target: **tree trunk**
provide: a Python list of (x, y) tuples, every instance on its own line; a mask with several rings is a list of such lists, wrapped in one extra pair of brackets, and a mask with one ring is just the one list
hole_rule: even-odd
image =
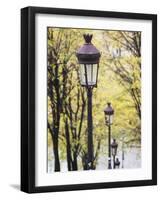
[(55, 172), (60, 171), (60, 163), (59, 158), (58, 143), (58, 134), (55, 134), (55, 132), (53, 138), (52, 136), (53, 146), (54, 160), (54, 170)]
[(55, 71), (55, 79), (54, 84), (56, 95), (56, 114), (54, 117), (54, 111), (53, 114), (53, 118), (55, 122), (55, 123), (53, 127), (54, 127), (54, 136), (53, 141), (54, 147), (55, 165), (55, 171), (60, 171), (60, 166), (59, 155), (59, 151), (58, 142), (59, 144), (58, 137), (59, 133), (60, 119), (60, 85), (58, 77), (58, 66), (59, 68), (58, 64), (56, 64)]
[(82, 162), (83, 170), (88, 170), (89, 169), (88, 166), (88, 154), (84, 154), (82, 158)]
[(77, 154), (75, 150), (73, 153), (72, 169), (73, 171), (77, 171), (78, 169), (77, 158)]
[(68, 171), (71, 171), (72, 169), (71, 163), (72, 165), (71, 161), (72, 161), (71, 157), (71, 153), (70, 138), (68, 125), (68, 121), (66, 119), (65, 123), (65, 127), (66, 141), (66, 147), (67, 159), (67, 163)]

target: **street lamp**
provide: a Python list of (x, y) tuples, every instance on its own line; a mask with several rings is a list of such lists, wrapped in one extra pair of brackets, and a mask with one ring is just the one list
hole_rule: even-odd
[(93, 154), (93, 135), (92, 131), (93, 127), (92, 112), (92, 91), (93, 87), (97, 87), (98, 72), (99, 64), (99, 60), (101, 55), (97, 48), (91, 43), (91, 42), (93, 35), (91, 34), (85, 34), (83, 35), (85, 42), (85, 44), (81, 47), (80, 47), (76, 53), (77, 58), (80, 65), (80, 71), (79, 69), (80, 75), (80, 82), (83, 87), (86, 87), (87, 91), (88, 103), (88, 118), (87, 122), (88, 130), (88, 168), (90, 169), (94, 169), (93, 162), (94, 157)]
[(114, 109), (112, 108), (111, 103), (107, 103), (107, 106), (104, 110), (105, 118), (105, 122), (108, 127), (108, 135), (109, 133), (108, 138), (108, 169), (109, 169), (113, 168), (111, 166), (111, 126), (113, 122)]
[(111, 145), (111, 149), (113, 158), (113, 168), (115, 168), (115, 163), (116, 165), (115, 161), (115, 157), (117, 153), (117, 150), (118, 144), (117, 144), (115, 139), (113, 139), (113, 141)]

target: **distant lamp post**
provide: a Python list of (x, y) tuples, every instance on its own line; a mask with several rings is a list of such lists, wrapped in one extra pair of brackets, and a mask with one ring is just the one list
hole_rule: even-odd
[[(118, 144), (117, 144), (115, 139), (113, 139), (113, 141), (111, 145), (111, 149), (113, 158), (113, 168), (115, 168), (116, 164), (115, 158), (117, 153)], [(117, 159), (118, 161), (118, 158)]]
[(112, 56), (115, 60), (115, 58), (120, 58), (121, 56), (121, 52), (122, 54), (121, 49), (122, 48), (114, 48), (116, 49), (112, 49)]
[(104, 109), (105, 117), (105, 122), (107, 126), (109, 126), (113, 124), (113, 119), (114, 111), (111, 105), (111, 103), (107, 103), (107, 107)]
[(114, 110), (111, 105), (111, 103), (107, 103), (107, 107), (104, 109), (105, 119), (106, 126), (108, 126), (108, 169), (109, 169), (113, 168), (111, 166), (111, 125), (113, 124), (113, 120)]
[(85, 42), (85, 44), (81, 47), (80, 47), (76, 53), (77, 58), (80, 65), (80, 82), (82, 86), (86, 87), (87, 91), (88, 103), (88, 118), (87, 122), (88, 130), (88, 168), (90, 169), (94, 169), (93, 162), (94, 157), (93, 154), (93, 128), (92, 109), (92, 93), (93, 87), (97, 87), (98, 72), (99, 64), (100, 57), (101, 55), (99, 51), (91, 42), (93, 35), (91, 34), (85, 34), (83, 35)]

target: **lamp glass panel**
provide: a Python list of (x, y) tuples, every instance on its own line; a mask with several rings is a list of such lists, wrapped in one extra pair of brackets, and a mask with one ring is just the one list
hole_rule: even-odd
[(112, 125), (113, 121), (113, 115), (106, 115), (106, 124), (108, 125)]
[(112, 124), (113, 122), (113, 115), (109, 115), (109, 124)]
[(88, 85), (92, 86), (95, 85), (96, 85), (97, 76), (97, 72), (98, 66), (97, 64), (86, 64), (87, 75), (87, 79)]
[(87, 79), (88, 85), (93, 85), (91, 84), (92, 82), (92, 78), (93, 80), (92, 73), (92, 65), (90, 64), (86, 64), (87, 75)]
[(97, 78), (97, 74), (98, 66), (97, 64), (80, 64), (80, 77), (81, 85), (87, 85), (92, 86), (96, 85)]
[(95, 85), (97, 81), (97, 77), (98, 73), (97, 74), (98, 68), (98, 64), (93, 64), (93, 77), (92, 81), (94, 85)]
[(113, 156), (115, 156), (117, 152), (117, 148), (112, 148), (111, 146), (111, 152)]

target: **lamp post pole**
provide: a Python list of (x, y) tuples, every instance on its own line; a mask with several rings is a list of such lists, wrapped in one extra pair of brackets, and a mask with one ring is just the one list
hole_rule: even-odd
[(122, 168), (124, 168), (124, 141), (122, 141)]
[(94, 158), (93, 153), (93, 125), (92, 110), (92, 87), (87, 87), (87, 91), (88, 103), (88, 118), (87, 122), (88, 132), (88, 167), (91, 169), (93, 169), (93, 156)]
[(113, 169), (115, 169), (117, 165), (118, 167), (120, 163), (117, 157), (117, 163), (115, 159), (116, 158), (118, 145), (116, 142), (116, 139), (113, 139), (113, 141), (111, 145), (112, 150), (113, 162)]
[(113, 167), (115, 170), (115, 155), (113, 155)]
[(111, 166), (111, 126), (109, 123), (108, 128), (108, 159), (109, 157), (108, 164), (108, 169), (109, 169), (113, 168)]

